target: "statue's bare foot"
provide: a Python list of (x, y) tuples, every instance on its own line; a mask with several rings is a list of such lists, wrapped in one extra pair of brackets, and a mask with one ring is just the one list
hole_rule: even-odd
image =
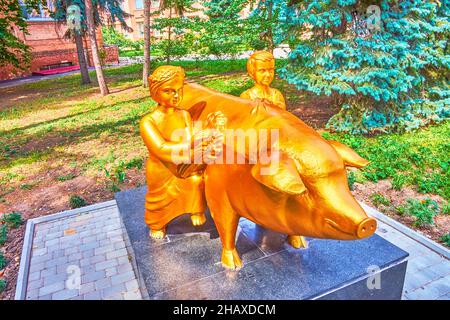
[(191, 221), (193, 226), (199, 226), (203, 225), (206, 221), (206, 218), (204, 214), (204, 213), (199, 212), (201, 213), (195, 213), (191, 214)]
[(236, 249), (229, 250), (223, 249), (222, 254), (222, 265), (227, 268), (234, 269), (238, 269), (242, 267), (242, 262)]
[(150, 230), (149, 235), (151, 238), (156, 239), (163, 239), (165, 237), (166, 233), (165, 227), (164, 229), (156, 230)]
[(306, 240), (303, 236), (293, 235), (289, 235), (287, 238), (287, 242), (293, 247), (298, 249), (301, 248), (307, 248), (308, 246), (308, 244)]

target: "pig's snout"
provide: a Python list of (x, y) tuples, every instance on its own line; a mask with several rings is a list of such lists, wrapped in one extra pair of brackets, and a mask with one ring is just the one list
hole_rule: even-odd
[(357, 232), (357, 236), (359, 239), (366, 238), (372, 235), (375, 231), (377, 227), (377, 222), (375, 219), (371, 218), (367, 218), (361, 222), (358, 227)]

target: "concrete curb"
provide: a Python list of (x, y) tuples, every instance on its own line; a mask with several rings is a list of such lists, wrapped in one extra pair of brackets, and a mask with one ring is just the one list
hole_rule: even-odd
[(116, 201), (113, 200), (108, 201), (84, 207), (49, 215), (27, 220), (27, 223), (24, 237), (24, 241), (21, 254), (19, 271), (17, 279), (15, 295), (14, 300), (26, 300), (26, 291), (28, 282), (29, 268), (33, 243), (34, 232), (36, 224), (44, 223), (55, 220), (61, 219), (91, 211), (108, 208), (112, 206), (116, 206)]
[(385, 215), (373, 208), (361, 202), (359, 202), (368, 215), (374, 217), (384, 223), (388, 225), (412, 239), (418, 242), (424, 246), (446, 258), (450, 260), (450, 250), (436, 242), (415, 231), (411, 229), (391, 218)]

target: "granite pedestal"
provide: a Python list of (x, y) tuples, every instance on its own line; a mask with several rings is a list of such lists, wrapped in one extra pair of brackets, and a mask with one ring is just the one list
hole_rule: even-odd
[(237, 271), (225, 269), (221, 264), (221, 243), (213, 221), (208, 212), (206, 224), (200, 227), (192, 227), (189, 215), (184, 215), (174, 220), (168, 225), (166, 238), (159, 240), (149, 238), (148, 229), (143, 220), (146, 187), (116, 193), (116, 199), (130, 244), (130, 254), (133, 258), (143, 296), (149, 299), (303, 299), (401, 299), (407, 263), (407, 253), (375, 234), (369, 238), (355, 241), (308, 239), (309, 245), (308, 249), (294, 249), (285, 242), (286, 236), (260, 227), (249, 220), (241, 219), (237, 233), (237, 249), (245, 266)]

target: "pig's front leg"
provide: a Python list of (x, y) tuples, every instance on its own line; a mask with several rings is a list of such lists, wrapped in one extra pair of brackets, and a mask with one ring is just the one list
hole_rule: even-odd
[(288, 243), (293, 247), (298, 249), (301, 248), (307, 248), (308, 246), (308, 244), (306, 240), (303, 236), (293, 235), (288, 235), (287, 240)]

